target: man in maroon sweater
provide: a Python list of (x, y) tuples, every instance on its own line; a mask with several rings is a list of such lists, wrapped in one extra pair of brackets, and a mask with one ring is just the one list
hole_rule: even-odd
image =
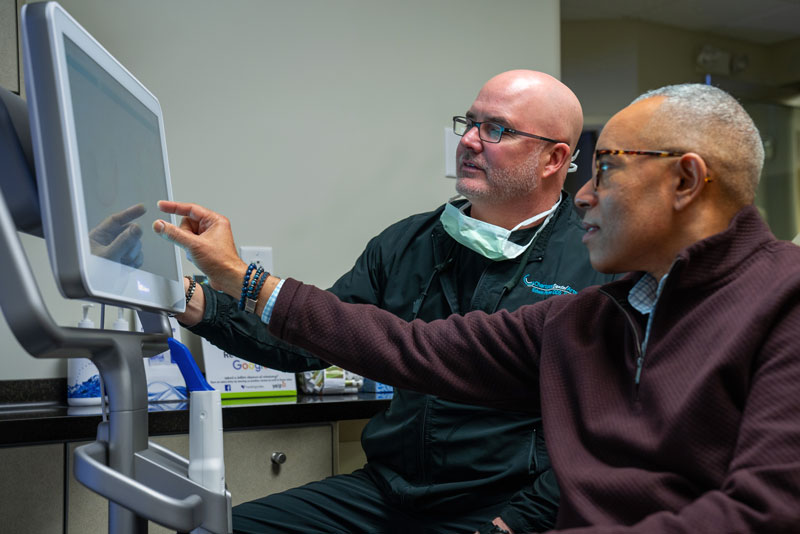
[[(800, 532), (800, 301), (800, 247), (774, 239), (752, 204), (763, 162), (763, 150), (756, 126), (734, 98), (713, 87), (692, 84), (666, 87), (646, 94), (609, 120), (597, 143), (596, 176), (579, 191), (575, 202), (586, 210), (584, 240), (595, 268), (605, 272), (632, 272), (619, 281), (585, 290), (570, 298), (555, 297), (513, 312), (475, 313), (433, 322), (407, 322), (373, 307), (343, 304), (333, 295), (290, 279), (269, 278), (260, 294), (255, 312), (274, 306), (267, 318), (271, 332), (330, 361), (384, 382), (448, 397), (518, 410), (542, 411), (554, 471), (562, 491), (558, 533), (690, 533), (771, 534)], [(179, 228), (157, 221), (153, 229), (189, 249), (216, 289), (238, 296), (246, 266), (236, 254), (228, 219), (193, 204), (161, 203), (162, 210), (185, 216)]]

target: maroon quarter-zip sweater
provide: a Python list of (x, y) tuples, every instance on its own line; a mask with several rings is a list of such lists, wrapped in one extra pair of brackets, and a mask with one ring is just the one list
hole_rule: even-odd
[[(341, 303), (334, 295), (287, 279), (279, 296), (269, 325), (272, 332), (334, 364), (387, 383), (456, 400), (541, 413), (553, 467), (562, 491), (558, 528), (568, 533), (670, 533), (800, 534), (800, 247), (775, 239), (752, 206), (740, 211), (725, 231), (689, 246), (677, 256), (655, 309), (647, 351), (640, 354), (646, 318), (631, 308), (626, 295), (641, 273), (610, 284), (589, 288), (572, 297), (555, 297), (510, 313), (503, 311), (490, 315), (479, 312), (437, 321), (408, 323), (375, 307)], [(635, 380), (638, 357), (643, 357), (639, 383)]]

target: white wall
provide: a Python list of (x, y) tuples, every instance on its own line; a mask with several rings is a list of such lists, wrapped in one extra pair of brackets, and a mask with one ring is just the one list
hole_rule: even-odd
[[(350, 267), (370, 237), (389, 224), (409, 214), (436, 207), (453, 193), (453, 182), (444, 178), (443, 129), (454, 115), (466, 111), (483, 83), (492, 75), (511, 68), (532, 68), (560, 76), (559, 0), (404, 0), (191, 1), (187, 0), (120, 2), (97, 0), (62, 0), (62, 5), (159, 98), (164, 109), (174, 195), (179, 200), (198, 202), (231, 217), (238, 245), (273, 245), (276, 274), (327, 286)], [(0, 380), (65, 376), (65, 363), (27, 357), (0, 320)], [(46, 299), (60, 324), (75, 324), (81, 305), (61, 299), (52, 281), (42, 243), (24, 239)]]

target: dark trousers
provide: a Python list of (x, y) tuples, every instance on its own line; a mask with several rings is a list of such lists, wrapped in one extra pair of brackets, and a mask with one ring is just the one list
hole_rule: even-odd
[(364, 470), (358, 470), (352, 474), (335, 476), (233, 507), (233, 533), (238, 534), (470, 534), (497, 516), (505, 502), (477, 509), (473, 506), (446, 516), (410, 511), (387, 497)]

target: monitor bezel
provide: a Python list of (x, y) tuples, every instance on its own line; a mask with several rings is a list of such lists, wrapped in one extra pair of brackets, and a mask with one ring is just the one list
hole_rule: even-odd
[[(68, 38), (83, 52), (93, 60), (157, 118), (162, 153), (167, 199), (172, 200), (172, 192), (162, 111), (158, 99), (55, 1), (42, 4), (26, 4), (22, 12), (22, 28), (25, 81), (44, 234), (51, 265), (60, 291), (66, 298), (78, 298), (134, 308), (179, 313), (185, 311), (185, 301), (182, 268), (178, 247), (173, 246), (176, 280), (119, 263), (91, 254), (75, 126), (68, 75), (64, 38)], [(163, 214), (163, 218), (175, 224), (175, 216)], [(42, 125), (59, 125), (56, 129)], [(157, 206), (147, 206), (148, 210), (155, 210)], [(141, 228), (145, 232), (151, 232), (151, 228)]]

